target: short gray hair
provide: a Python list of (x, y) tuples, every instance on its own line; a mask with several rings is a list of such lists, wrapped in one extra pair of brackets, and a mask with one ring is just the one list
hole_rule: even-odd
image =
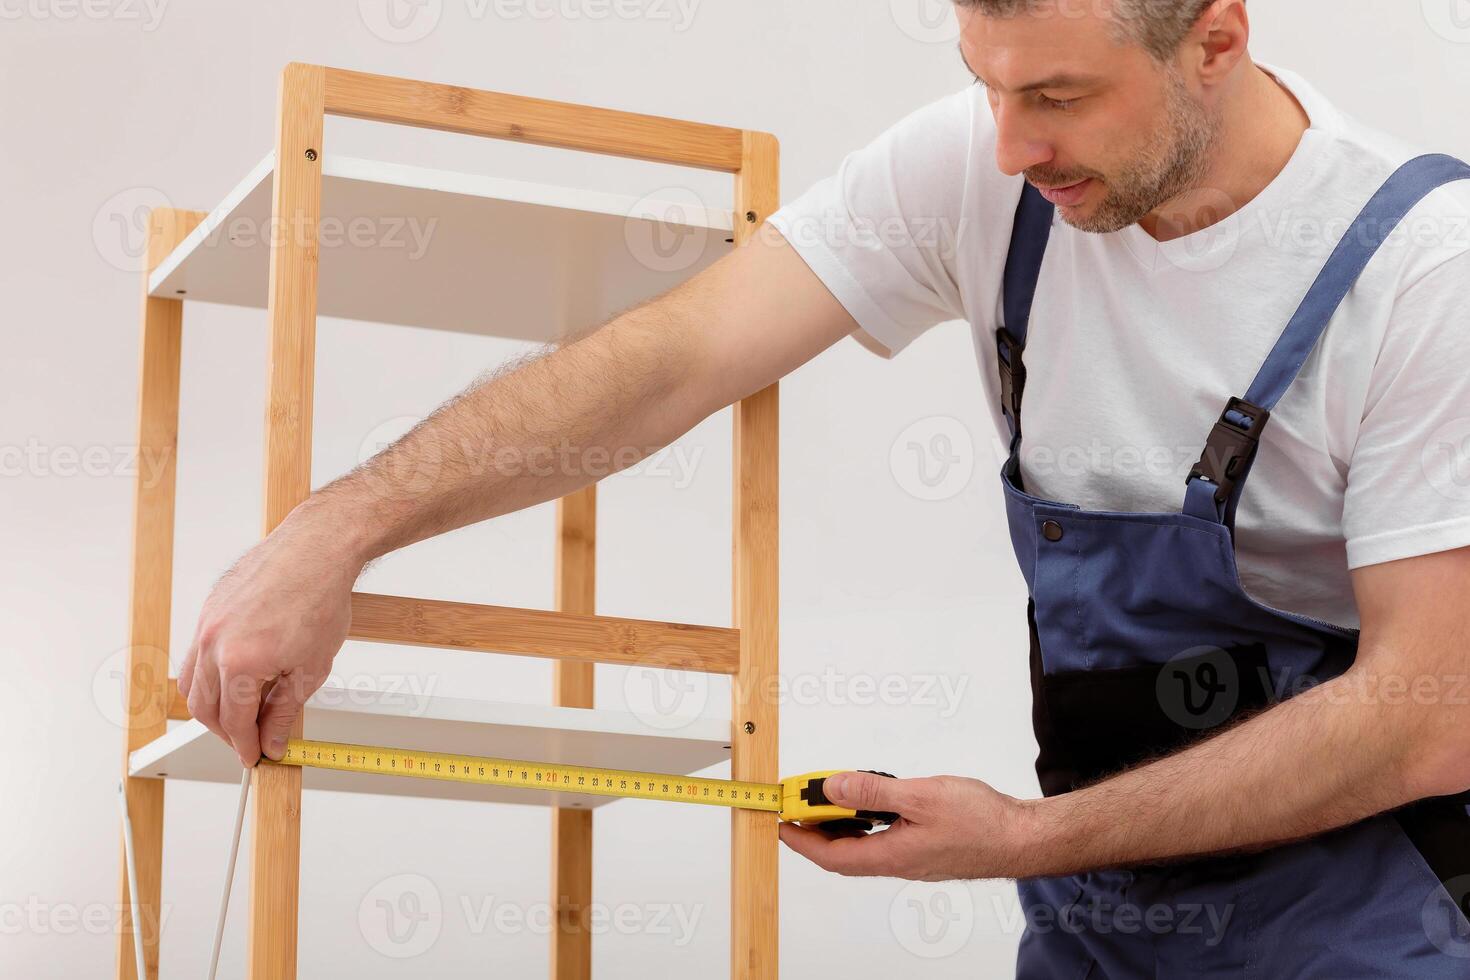
[[(1214, 0), (1090, 0), (1110, 12), (1120, 31), (1123, 40), (1139, 43), (1158, 61), (1163, 62), (1172, 58), (1191, 29)], [(1046, 0), (955, 0), (957, 6), (975, 10), (983, 15), (1006, 17), (1041, 7)], [(1064, 5), (1075, 0), (1054, 0)]]

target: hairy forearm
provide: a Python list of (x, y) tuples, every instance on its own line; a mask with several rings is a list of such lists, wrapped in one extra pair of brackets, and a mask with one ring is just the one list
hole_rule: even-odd
[(362, 563), (436, 534), (562, 496), (627, 467), (668, 444), (718, 406), (700, 402), (691, 365), (696, 355), (693, 338), (670, 322), (670, 302), (636, 308), (581, 339), (496, 373), (447, 402), (398, 442), (317, 493), (301, 509), (301, 517), (341, 535), (341, 548)]
[(400, 441), (305, 501), (281, 528), (334, 567), (367, 562), (390, 551), (449, 530), (563, 496), (632, 465), (673, 441), (708, 415), (775, 382), (856, 329), (857, 324), (780, 235), (766, 225), (754, 238), (661, 296), (623, 314), (584, 337), (477, 384), (440, 408)]
[(1062, 874), (1263, 847), (1317, 834), (1409, 802), (1418, 795), (1404, 777), (1408, 758), (1424, 743), (1426, 708), (1372, 695), (1372, 680), (1364, 671), (1353, 672), (1318, 686), (1193, 747), (1071, 793), (1027, 804), (1033, 843), (1023, 876)]

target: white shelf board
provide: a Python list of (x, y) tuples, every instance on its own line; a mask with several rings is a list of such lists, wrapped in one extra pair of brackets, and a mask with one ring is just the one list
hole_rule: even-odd
[[(310, 739), (503, 758), (688, 775), (730, 759), (729, 720), (704, 718), (662, 719), (656, 728), (629, 712), (482, 701), (324, 686), (306, 703), (305, 737)], [(555, 806), (601, 807), (617, 798), (482, 786), (425, 779), (342, 772), (306, 767), (303, 771), (304, 789)], [(242, 769), (232, 749), (196, 720), (181, 723), (130, 755), (130, 774), (136, 776), (238, 784)]]
[[(676, 285), (731, 250), (732, 212), (703, 206), (692, 191), (675, 188), (644, 198), (387, 163), (324, 153), (319, 248), (318, 311), (321, 315), (546, 342), (592, 327), (618, 312)], [(152, 296), (266, 308), (274, 156), (272, 152), (251, 170), (150, 275), (149, 291)]]

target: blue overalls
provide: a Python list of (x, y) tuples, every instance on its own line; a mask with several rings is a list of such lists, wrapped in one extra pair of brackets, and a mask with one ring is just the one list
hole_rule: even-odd
[[(1027, 326), (1054, 210), (1028, 183), (1019, 202), (1005, 271), (999, 349), (1003, 410), (1013, 438), (1002, 478), (1012, 542), (1029, 591), (1034, 726), (1040, 750), (1036, 766), (1045, 795), (1065, 793), (1152, 757), (1179, 749), (1231, 720), (1345, 672), (1355, 660), (1357, 632), (1266, 606), (1245, 594), (1238, 577), (1233, 544), (1234, 512), (1271, 410), (1291, 383), (1348, 291), (1391, 231), (1426, 194), (1447, 182), (1470, 178), (1470, 165), (1434, 154), (1409, 161), (1374, 195), (1336, 249), (1242, 398), (1231, 398), (1187, 480), (1181, 513), (1098, 513), (1027, 494), (1019, 462)], [(1020, 980), (1255, 977), (1288, 978), (1470, 977), (1470, 926), (1463, 901), (1470, 888), (1470, 796), (1426, 800), (1308, 840), (1254, 853), (1019, 882), (1026, 921), (1016, 969)]]

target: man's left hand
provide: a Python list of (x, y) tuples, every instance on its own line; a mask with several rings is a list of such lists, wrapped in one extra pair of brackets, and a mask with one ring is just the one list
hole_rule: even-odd
[(849, 876), (881, 876), (927, 881), (1016, 877), (1024, 875), (1024, 858), (1035, 827), (1034, 811), (1024, 802), (1001, 793), (979, 780), (950, 776), (909, 779), (895, 779), (862, 772), (849, 772), (827, 777), (822, 790), (832, 803), (849, 809), (896, 812), (901, 816), (889, 829), (865, 835), (835, 838), (813, 827), (782, 823), (779, 837), (790, 848), (826, 870)]

